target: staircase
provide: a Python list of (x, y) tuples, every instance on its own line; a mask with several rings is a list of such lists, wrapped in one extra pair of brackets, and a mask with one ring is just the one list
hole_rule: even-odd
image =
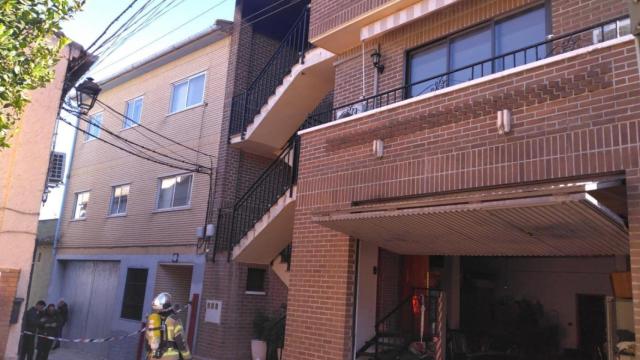
[(313, 47), (308, 38), (309, 7), (305, 8), (264, 68), (246, 90), (233, 98), (229, 140), (232, 145), (245, 151), (260, 154), (274, 154), (300, 126), (307, 116), (334, 86), (334, 70), (332, 62), (333, 54), (323, 49)]
[(299, 138), (295, 135), (277, 157), (242, 197), (235, 204), (233, 209), (230, 239), (231, 243), (229, 256), (235, 261), (258, 264), (268, 264), (291, 242), (293, 227), (293, 218), (295, 207), (297, 175), (299, 158)]
[[(389, 360), (393, 359), (414, 360), (422, 359), (437, 360), (433, 340), (440, 337), (439, 329), (437, 325), (439, 308), (440, 290), (432, 289), (420, 289), (416, 288), (411, 296), (406, 297), (394, 308), (376, 322), (375, 327), (375, 335), (358, 349), (356, 353), (356, 359), (364, 359)], [(425, 306), (423, 339), (427, 344), (427, 351), (419, 355), (411, 351), (410, 347), (412, 343), (420, 341), (420, 301), (424, 301)]]

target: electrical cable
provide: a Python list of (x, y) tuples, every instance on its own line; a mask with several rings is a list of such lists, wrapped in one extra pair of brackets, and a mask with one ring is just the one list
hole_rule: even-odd
[(128, 11), (129, 11), (138, 0), (133, 0), (116, 18), (111, 21), (103, 31), (86, 49), (88, 51), (98, 42), (119, 19)]
[[(204, 168), (208, 170), (212, 170), (207, 166), (201, 165), (186, 161), (174, 158), (166, 154), (164, 154), (148, 147), (137, 143), (127, 139), (119, 135), (114, 133), (110, 130), (100, 125), (95, 124), (90, 120), (85, 118), (84, 115), (67, 108), (63, 107), (62, 109), (68, 113), (76, 116), (81, 120), (104, 131), (115, 138), (125, 142), (130, 145), (136, 146), (140, 148), (153, 153), (171, 160), (179, 162), (199, 168)], [(161, 159), (156, 159), (160, 161), (166, 161)]]
[[(213, 155), (203, 152), (183, 144), (164, 135), (154, 130), (147, 127), (142, 124), (137, 124), (142, 128), (175, 144), (192, 151), (209, 157), (213, 157)], [(126, 115), (121, 113), (115, 109), (111, 106), (105, 103), (99, 99), (96, 99), (97, 102), (116, 114), (130, 121), (135, 121)]]
[[(198, 169), (192, 169), (175, 165), (159, 160), (142, 156), (134, 152), (121, 147), (102, 138), (98, 137), (98, 140), (114, 147), (129, 154), (161, 165), (190, 172), (204, 173)], [(83, 133), (88, 135), (92, 135), (89, 132), (76, 125), (75, 125), (60, 116), (58, 119), (63, 122), (69, 125)]]
[[(220, 6), (230, 0), (222, 0), (211, 7), (207, 9), (202, 12), (170, 30), (159, 37), (146, 44), (140, 47), (146, 47), (157, 42), (158, 41), (173, 33), (177, 30), (183, 27), (189, 23), (203, 16), (209, 12)], [(138, 51), (132, 51), (120, 57), (112, 62), (105, 65), (102, 69), (97, 69), (93, 72), (99, 72), (109, 68), (118, 63), (126, 59), (130, 56), (136, 53)]]

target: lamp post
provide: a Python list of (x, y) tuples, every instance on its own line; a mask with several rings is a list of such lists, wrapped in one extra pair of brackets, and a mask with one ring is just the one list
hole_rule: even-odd
[(101, 90), (100, 86), (93, 81), (94, 79), (88, 76), (83, 82), (76, 87), (76, 102), (79, 109), (83, 114), (87, 114), (94, 105), (99, 94)]

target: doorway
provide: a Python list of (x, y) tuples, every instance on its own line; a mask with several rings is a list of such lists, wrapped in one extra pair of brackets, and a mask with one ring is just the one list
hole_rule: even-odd
[(588, 360), (594, 360), (605, 359), (605, 354), (604, 346), (607, 337), (606, 328), (606, 320), (605, 295), (599, 295), (577, 294), (577, 317), (578, 339), (578, 349), (583, 359)]

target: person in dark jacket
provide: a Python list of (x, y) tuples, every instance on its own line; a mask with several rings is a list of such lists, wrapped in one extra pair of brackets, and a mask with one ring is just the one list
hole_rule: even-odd
[[(39, 335), (54, 337), (57, 337), (58, 327), (60, 322), (55, 305), (53, 304), (49, 304), (45, 313), (40, 320)], [(36, 360), (47, 360), (48, 356), (53, 344), (53, 340), (42, 337), (38, 337)]]
[[(68, 306), (64, 299), (60, 299), (57, 305), (57, 310), (59, 317), (60, 322), (59, 324), (58, 331), (56, 336), (58, 337), (62, 337), (62, 333), (63, 327), (64, 327), (68, 320)], [(52, 350), (54, 350), (60, 347), (60, 341), (56, 341), (54, 345)]]
[(43, 300), (40, 300), (31, 308), (24, 313), (23, 324), (23, 330), (32, 333), (30, 334), (22, 334), (22, 344), (20, 350), (20, 355), (19, 360), (33, 360), (35, 340), (35, 333), (37, 333), (40, 324), (40, 320), (46, 304)]

